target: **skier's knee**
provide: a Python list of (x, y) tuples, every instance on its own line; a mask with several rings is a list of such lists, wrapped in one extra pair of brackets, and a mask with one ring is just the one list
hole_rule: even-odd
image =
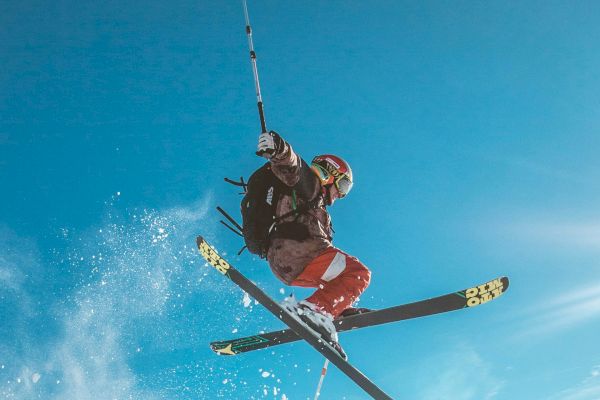
[(365, 267), (365, 272), (364, 272), (362, 280), (365, 282), (365, 289), (369, 286), (371, 278), (371, 271)]
[(362, 268), (358, 271), (357, 275), (357, 279), (360, 283), (359, 285), (361, 288), (361, 292), (363, 291), (369, 286), (371, 277), (371, 273), (369, 269), (365, 266), (361, 264)]

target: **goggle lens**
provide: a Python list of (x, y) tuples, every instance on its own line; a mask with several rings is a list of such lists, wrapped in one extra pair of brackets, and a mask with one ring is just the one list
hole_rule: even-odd
[(335, 183), (336, 187), (337, 188), (341, 198), (345, 197), (351, 190), (353, 185), (352, 181), (345, 175), (342, 175), (340, 178), (336, 179)]

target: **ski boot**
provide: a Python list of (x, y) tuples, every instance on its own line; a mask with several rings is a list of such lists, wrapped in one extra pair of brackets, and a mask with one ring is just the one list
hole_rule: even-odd
[(347, 360), (347, 356), (340, 344), (339, 345), (337, 332), (333, 323), (333, 319), (331, 315), (318, 309), (317, 306), (307, 301), (303, 301), (296, 303), (292, 300), (288, 300), (286, 299), (283, 304), (285, 308), (297, 315), (305, 324), (320, 335), (321, 339), (328, 343), (344, 360)]

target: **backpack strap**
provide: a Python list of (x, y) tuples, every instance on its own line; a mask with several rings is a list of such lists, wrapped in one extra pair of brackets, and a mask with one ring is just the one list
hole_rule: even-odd
[(247, 188), (248, 186), (246, 182), (244, 182), (244, 178), (242, 177), (240, 177), (240, 181), (235, 181), (225, 177), (224, 179), (227, 183), (240, 187), (242, 187), (243, 191), (244, 192), (238, 193), (244, 195), (247, 193)]
[(225, 226), (238, 235), (242, 237), (243, 237), (243, 228), (225, 211), (220, 207), (218, 206), (215, 208), (230, 222), (236, 227), (234, 228), (222, 220), (220, 222)]
[(311, 209), (318, 208), (318, 205), (322, 198), (319, 194), (318, 196), (299, 207), (297, 205), (297, 201), (296, 192), (294, 189), (292, 192), (292, 202), (293, 210), (290, 211), (278, 217), (274, 217), (274, 225), (286, 218), (293, 216), (299, 217), (300, 215), (305, 213)]

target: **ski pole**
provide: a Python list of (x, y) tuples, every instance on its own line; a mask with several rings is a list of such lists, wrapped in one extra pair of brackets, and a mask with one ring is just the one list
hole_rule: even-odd
[(252, 29), (250, 23), (246, 0), (243, 0), (244, 12), (246, 24), (246, 31), (250, 53), (250, 57), (253, 73), (256, 93), (257, 99), (257, 103), (258, 109), (262, 132), (267, 132), (266, 122), (265, 120), (264, 111), (260, 87), (256, 58), (256, 54), (254, 50), (253, 40), (252, 35)]
[(320, 378), (317, 389), (315, 395), (314, 400), (317, 400), (320, 395), (320, 393), (324, 379), (325, 375), (326, 375), (329, 362), (329, 361), (330, 360), (326, 359), (324, 365), (322, 369)]

